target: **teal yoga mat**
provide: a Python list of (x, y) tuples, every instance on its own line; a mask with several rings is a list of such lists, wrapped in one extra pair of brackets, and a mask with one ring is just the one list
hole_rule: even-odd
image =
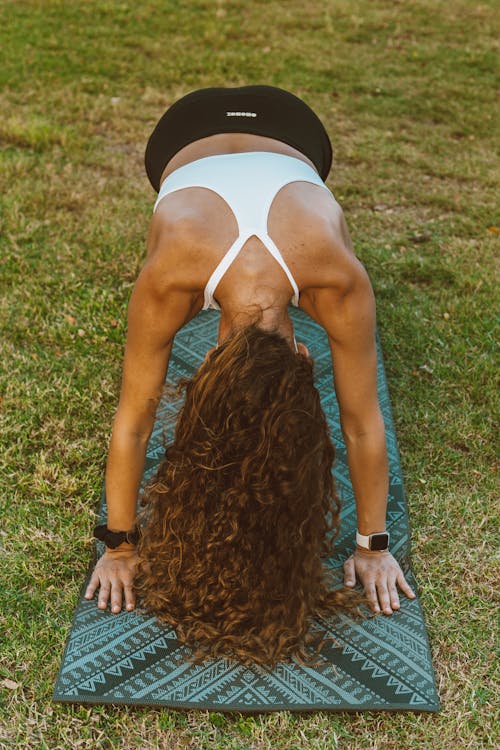
[[(219, 657), (195, 665), (186, 660), (191, 651), (177, 641), (175, 630), (146, 613), (138, 611), (116, 615), (98, 610), (96, 602), (83, 599), (86, 580), (80, 595), (58, 675), (53, 697), (56, 702), (95, 704), (117, 704), (249, 713), (283, 710), (298, 711), (326, 710), (331, 711), (388, 710), (437, 711), (439, 706), (425, 625), (418, 597), (411, 601), (402, 596), (401, 610), (389, 617), (381, 615), (356, 622), (341, 614), (314, 623), (313, 629), (326, 632), (327, 639), (320, 653), (323, 664), (312, 669), (295, 661), (279, 663), (274, 670), (257, 665), (250, 667)], [(326, 561), (340, 583), (342, 576), (342, 564), (352, 551), (356, 522), (355, 510), (332, 379), (330, 352), (324, 331), (298, 309), (290, 311), (298, 339), (306, 343), (314, 360), (316, 381), (337, 451), (334, 473), (343, 505), (341, 529), (336, 545), (336, 554)], [(379, 361), (378, 376), (379, 397), (386, 425), (390, 470), (390, 492), (388, 506), (388, 529), (391, 535), (391, 548), (415, 591), (417, 586), (409, 564), (410, 533), (398, 452), (381, 352), (378, 344)], [(169, 381), (175, 381), (196, 371), (207, 350), (217, 339), (218, 313), (209, 311), (200, 314), (177, 335), (169, 367)], [(145, 480), (152, 475), (163, 454), (164, 439), (171, 440), (180, 402), (161, 403), (147, 453)], [(104, 497), (99, 510), (100, 522), (105, 522), (106, 513)], [(97, 542), (96, 555), (102, 554), (103, 547)]]

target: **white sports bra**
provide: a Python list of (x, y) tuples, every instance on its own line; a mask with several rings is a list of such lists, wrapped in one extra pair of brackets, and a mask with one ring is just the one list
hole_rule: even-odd
[(189, 187), (201, 187), (209, 189), (218, 194), (228, 205), (237, 221), (239, 234), (211, 275), (204, 291), (204, 309), (219, 308), (214, 296), (218, 284), (249, 238), (256, 235), (285, 272), (293, 291), (292, 304), (298, 306), (299, 289), (280, 251), (268, 233), (267, 227), (268, 217), (272, 202), (280, 189), (291, 182), (302, 181), (316, 184), (331, 192), (319, 175), (310, 165), (297, 158), (272, 152), (243, 152), (210, 156), (199, 159), (177, 169), (167, 176), (161, 185), (153, 211), (167, 194)]

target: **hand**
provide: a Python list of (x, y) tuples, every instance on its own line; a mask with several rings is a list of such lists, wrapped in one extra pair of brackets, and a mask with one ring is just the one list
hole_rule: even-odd
[(118, 548), (114, 550), (107, 550), (102, 557), (98, 560), (85, 593), (85, 599), (92, 599), (97, 589), (100, 588), (98, 599), (98, 609), (106, 609), (109, 599), (111, 604), (111, 612), (120, 613), (122, 606), (122, 600), (124, 595), (126, 609), (130, 611), (135, 608), (135, 597), (133, 589), (133, 581), (138, 558), (134, 547), (122, 549)]
[(415, 594), (407, 582), (398, 563), (388, 550), (380, 552), (370, 551), (364, 551), (357, 548), (344, 564), (344, 585), (350, 587), (355, 585), (357, 576), (362, 584), (370, 606), (375, 614), (382, 612), (387, 615), (391, 615), (394, 610), (399, 610), (400, 604), (396, 583), (408, 598), (415, 599)]

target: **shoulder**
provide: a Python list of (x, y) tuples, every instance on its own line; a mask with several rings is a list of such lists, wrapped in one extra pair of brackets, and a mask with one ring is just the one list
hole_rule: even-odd
[(342, 312), (354, 307), (360, 311), (374, 304), (374, 292), (368, 274), (362, 263), (355, 256), (344, 261), (340, 267), (333, 268), (324, 274), (322, 283), (316, 287), (310, 288), (300, 293), (301, 307), (316, 318), (332, 314), (340, 315)]
[(356, 256), (342, 208), (330, 193), (330, 198), (327, 211), (324, 206), (316, 225), (316, 230), (308, 245), (309, 269), (306, 282), (301, 288), (301, 297), (311, 300), (321, 297), (332, 300), (334, 297), (343, 298), (347, 295), (355, 296), (370, 293), (371, 285), (366, 270), (360, 260)]
[(152, 290), (162, 293), (175, 289), (196, 293), (202, 291), (206, 282), (206, 251), (201, 222), (196, 216), (188, 212), (184, 215), (173, 214), (158, 210), (153, 215), (150, 222), (147, 244), (147, 257), (140, 276)]
[(128, 307), (128, 319), (129, 333), (134, 330), (145, 339), (152, 339), (160, 341), (164, 344), (172, 340), (176, 332), (195, 315), (203, 307), (203, 296), (199, 291), (190, 289), (189, 284), (166, 267), (164, 263), (154, 256), (146, 261), (137, 278), (133, 288)]
[(301, 291), (299, 306), (325, 329), (331, 341), (367, 334), (374, 329), (376, 310), (374, 293), (366, 268), (343, 239), (336, 232), (325, 245), (322, 260), (322, 272), (316, 285)]
[(153, 214), (150, 221), (147, 243), (147, 251), (148, 259), (153, 256), (172, 255), (176, 253), (181, 253), (185, 256), (193, 246), (197, 246), (202, 235), (203, 223), (200, 216), (194, 211), (187, 209), (183, 212), (167, 210), (161, 204)]
[(203, 279), (199, 279), (199, 244), (193, 240), (191, 223), (178, 217), (174, 219), (163, 211), (156, 211), (151, 218), (147, 243), (147, 255), (134, 284), (129, 313), (140, 314), (147, 308), (175, 312), (176, 308), (195, 309), (202, 306)]

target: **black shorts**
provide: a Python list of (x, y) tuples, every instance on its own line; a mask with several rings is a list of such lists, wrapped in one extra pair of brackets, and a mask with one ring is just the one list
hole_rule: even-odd
[(201, 138), (221, 133), (247, 133), (274, 138), (294, 147), (313, 162), (323, 180), (327, 178), (332, 163), (332, 149), (329, 137), (320, 119), (306, 103), (291, 93), (277, 87), (264, 85), (253, 85), (234, 88), (207, 88), (194, 91), (184, 96), (169, 107), (157, 124), (148, 141), (145, 154), (145, 164), (147, 175), (154, 189), (158, 192), (162, 173), (170, 159), (183, 147)]

